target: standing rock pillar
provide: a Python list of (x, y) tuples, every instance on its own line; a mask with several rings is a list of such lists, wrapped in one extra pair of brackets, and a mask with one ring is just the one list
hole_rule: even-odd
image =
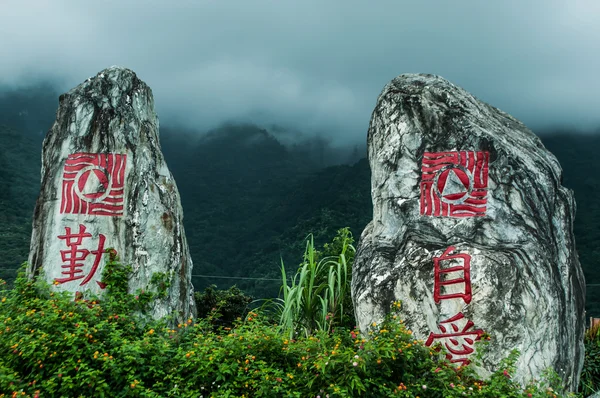
[(571, 391), (576, 391), (584, 356), (583, 342), (585, 282), (576, 252), (573, 231), (575, 204), (572, 192), (561, 186), (562, 172), (557, 159), (545, 149), (538, 137), (513, 117), (478, 100), (464, 90), (437, 76), (406, 74), (396, 78), (384, 88), (377, 101), (368, 132), (368, 152), (372, 175), (373, 219), (362, 233), (353, 269), (352, 292), (358, 324), (365, 333), (371, 323), (380, 321), (395, 300), (402, 300), (402, 314), (408, 327), (429, 346), (439, 343), (447, 349), (450, 361), (460, 365), (469, 363), (477, 341), (486, 333), (491, 336), (490, 348), (477, 371), (484, 377), (515, 348), (519, 350), (516, 379), (522, 382), (539, 377), (550, 367), (557, 372)]
[(173, 313), (178, 322), (196, 314), (191, 281), (192, 263), (183, 226), (183, 214), (178, 190), (161, 152), (158, 133), (159, 125), (151, 89), (129, 69), (110, 67), (60, 97), (56, 120), (43, 142), (41, 191), (35, 209), (28, 272), (29, 277), (42, 276), (57, 289), (72, 292), (90, 292), (100, 295), (105, 287), (101, 282), (107, 248), (115, 248), (123, 264), (129, 264), (134, 268), (129, 283), (129, 292), (149, 288), (153, 273), (165, 273), (170, 284), (166, 297), (153, 303), (152, 314), (156, 319)]

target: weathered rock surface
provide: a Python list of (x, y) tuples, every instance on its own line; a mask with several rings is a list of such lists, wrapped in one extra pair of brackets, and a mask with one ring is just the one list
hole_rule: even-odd
[(557, 160), (531, 131), (511, 116), (478, 100), (464, 90), (437, 76), (408, 74), (397, 77), (382, 90), (372, 116), (368, 134), (368, 152), (372, 175), (373, 219), (362, 233), (353, 270), (352, 293), (359, 327), (365, 332), (371, 323), (380, 321), (394, 300), (402, 300), (402, 314), (409, 328), (429, 345), (441, 344), (451, 350), (449, 358), (460, 365), (469, 361), (474, 341), (488, 333), (491, 337), (490, 349), (477, 371), (484, 376), (513, 349), (520, 349), (516, 378), (521, 381), (537, 378), (550, 366), (557, 371), (572, 391), (576, 389), (584, 357), (583, 343), (585, 282), (576, 252), (572, 230), (575, 208), (572, 192), (561, 186), (561, 169)]
[(56, 120), (43, 143), (41, 191), (35, 209), (28, 272), (31, 278), (40, 274), (58, 289), (72, 292), (85, 291), (101, 294), (104, 287), (100, 282), (107, 255), (104, 250), (114, 247), (123, 263), (132, 265), (134, 271), (129, 282), (129, 290), (147, 289), (154, 273), (166, 273), (170, 284), (167, 298), (154, 302), (153, 316), (157, 318), (174, 313), (179, 321), (195, 314), (191, 277), (192, 265), (183, 225), (183, 216), (178, 190), (161, 152), (158, 133), (159, 125), (151, 89), (130, 70), (111, 66), (60, 97)]

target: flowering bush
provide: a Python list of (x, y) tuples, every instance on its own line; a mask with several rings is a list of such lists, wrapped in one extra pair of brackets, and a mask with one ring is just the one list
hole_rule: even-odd
[[(542, 383), (531, 384), (524, 389), (511, 379), (515, 355), (510, 356), (487, 381), (478, 380), (469, 367), (456, 369), (443, 359), (444, 355), (416, 340), (398, 316), (396, 303), (387, 319), (380, 325), (374, 325), (368, 337), (355, 330), (336, 328), (329, 333), (325, 331), (292, 340), (258, 312), (250, 312), (232, 326), (215, 329), (213, 320), (221, 315), (213, 312), (204, 319), (190, 320), (175, 327), (168, 327), (167, 320), (153, 321), (143, 315), (147, 303), (162, 291), (128, 294), (122, 279), (129, 270), (114, 259), (106, 266), (107, 295), (101, 300), (74, 301), (40, 282), (29, 282), (21, 272), (12, 289), (0, 287), (0, 397), (19, 396), (170, 397), (431, 397), (553, 397), (557, 387)], [(158, 277), (155, 281), (160, 288), (162, 279)]]

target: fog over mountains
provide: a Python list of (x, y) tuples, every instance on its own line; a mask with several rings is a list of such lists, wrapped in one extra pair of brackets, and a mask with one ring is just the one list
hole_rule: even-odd
[(475, 96), (515, 116), (537, 132), (558, 125), (590, 132), (600, 124), (600, 78), (600, 53), (595, 50), (600, 39), (600, 4), (595, 0), (529, 0), (437, 2), (382, 0), (377, 3), (349, 0), (287, 2), (230, 0), (226, 1), (105, 0), (99, 8), (96, 3), (67, 0), (29, 3), (18, 0), (4, 0), (0, 6), (0, 26), (10, 39), (0, 41), (0, 85), (19, 88), (44, 81), (53, 81), (62, 93), (111, 64), (130, 68), (153, 89), (162, 123), (206, 132), (228, 121), (252, 123), (265, 127), (273, 124), (330, 138), (334, 143), (362, 142), (376, 98), (385, 84), (401, 73), (433, 73), (441, 76), (471, 92)]

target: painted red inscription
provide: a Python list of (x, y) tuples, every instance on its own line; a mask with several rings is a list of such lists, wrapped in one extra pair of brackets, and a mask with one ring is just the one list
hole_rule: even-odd
[[(438, 327), (441, 333), (435, 333), (431, 332), (425, 344), (430, 347), (436, 341), (444, 344), (448, 351), (446, 358), (452, 363), (460, 363), (464, 366), (471, 362), (466, 357), (474, 352), (474, 342), (480, 339), (484, 332), (480, 329), (471, 330), (475, 324), (471, 320), (467, 320), (462, 313), (458, 314), (440, 323)], [(464, 322), (462, 329), (459, 325)]]
[(457, 151), (455, 152), (425, 152), (423, 156), (422, 167), (420, 210), (420, 215), (435, 216), (466, 217), (485, 216), (487, 199), (489, 152), (475, 151)]
[[(462, 298), (467, 305), (471, 302), (472, 296), (470, 274), (470, 268), (471, 256), (465, 253), (453, 254), (455, 247), (449, 246), (440, 257), (434, 257), (434, 300), (437, 304), (442, 300), (458, 298)], [(461, 290), (458, 292), (443, 292), (442, 289), (451, 286), (456, 286)]]
[[(79, 233), (73, 233), (70, 227), (65, 227), (66, 233), (57, 237), (64, 241), (69, 250), (60, 250), (61, 258), (64, 264), (60, 267), (64, 270), (60, 273), (66, 277), (60, 278), (56, 278), (55, 281), (60, 284), (83, 279), (79, 286), (87, 284), (95, 274), (104, 251), (105, 236), (100, 234), (98, 238), (98, 244), (96, 249), (91, 251), (82, 247), (84, 241), (93, 237), (90, 233), (86, 232), (86, 226), (79, 224)], [(84, 273), (83, 268), (85, 264), (84, 262), (91, 253), (94, 257), (93, 264), (87, 276)], [(102, 289), (104, 284), (97, 282)]]
[(126, 154), (106, 154), (76, 153), (68, 156), (64, 166), (61, 207), (61, 213), (86, 214), (108, 216), (122, 216), (124, 207), (124, 184), (126, 160)]

